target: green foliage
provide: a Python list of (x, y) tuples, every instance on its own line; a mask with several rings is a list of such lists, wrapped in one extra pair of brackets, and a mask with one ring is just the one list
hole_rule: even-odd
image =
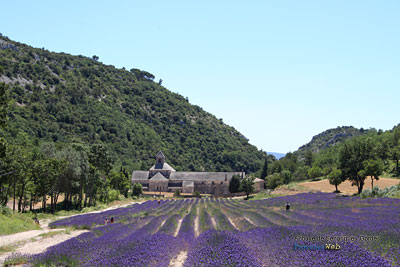
[(132, 195), (137, 197), (141, 195), (142, 193), (142, 185), (139, 183), (134, 183), (132, 187)]
[(182, 194), (180, 194), (180, 191), (181, 190), (177, 189), (176, 190), (174, 193), (174, 197), (178, 197)]
[(306, 158), (306, 165), (311, 166), (313, 161), (312, 157), (313, 157), (312, 153), (318, 152), (320, 151), (344, 142), (346, 140), (355, 137), (365, 135), (376, 130), (373, 129), (369, 130), (363, 130), (355, 128), (351, 126), (343, 126), (340, 127), (329, 129), (313, 137), (310, 142), (300, 147), (298, 151), (295, 152), (298, 156), (302, 158)]
[[(0, 64), (3, 74), (13, 81), (8, 83), (11, 98), (15, 103), (10, 109), (9, 131), (6, 136), (10, 143), (14, 143), (19, 132), (24, 132), (36, 140), (60, 143), (79, 143), (87, 145), (100, 144), (107, 148), (111, 160), (107, 159), (117, 170), (122, 166), (129, 171), (136, 169), (148, 169), (153, 163), (155, 152), (162, 150), (176, 170), (213, 171), (243, 171), (253, 174), (261, 169), (264, 153), (248, 143), (248, 139), (238, 132), (198, 106), (192, 105), (181, 95), (173, 93), (154, 80), (154, 75), (145, 71), (134, 69), (128, 71), (103, 64), (95, 57), (72, 56), (64, 53), (53, 53), (43, 49), (37, 49), (15, 42), (4, 37), (0, 37), (18, 48), (18, 52), (8, 49), (0, 50)], [(99, 170), (102, 176), (111, 169), (92, 158), (90, 162)], [(196, 154), (196, 162), (190, 159)]]
[(365, 181), (366, 175), (365, 171), (363, 169), (363, 162), (369, 159), (373, 158), (374, 140), (368, 137), (363, 137), (361, 138), (353, 139), (345, 142), (340, 151), (339, 156), (339, 169), (341, 170), (343, 178), (351, 180), (352, 184), (357, 186), (359, 195), (362, 192)]
[(317, 166), (315, 166), (311, 167), (308, 171), (308, 177), (312, 179), (318, 177), (322, 176), (322, 170), (321, 168)]
[(383, 171), (384, 167), (382, 160), (378, 159), (369, 159), (363, 162), (363, 170), (360, 171), (364, 172), (361, 174), (364, 176), (370, 176), (371, 178), (371, 188), (374, 188), (373, 183), (374, 180), (379, 180), (379, 175), (381, 175)]
[(264, 163), (261, 174), (260, 178), (264, 180), (265, 180), (265, 179), (268, 174), (268, 158), (266, 157), (264, 161)]
[(34, 223), (34, 220), (29, 215), (17, 213), (13, 214), (9, 212), (3, 212), (5, 213), (0, 213), (0, 235), (7, 235), (24, 231), (41, 229), (40, 228), (40, 227)]
[(311, 150), (307, 150), (305, 153), (305, 160), (304, 162), (306, 166), (311, 167), (312, 165), (313, 159), (313, 155)]
[(249, 198), (249, 194), (253, 192), (254, 192), (254, 182), (255, 178), (251, 176), (247, 176), (243, 178), (242, 179), (240, 183), (240, 191), (242, 191), (246, 193), (247, 197), (247, 199)]
[(362, 190), (364, 191), (359, 195), (363, 198), (372, 197), (385, 197), (396, 198), (400, 198), (400, 185), (396, 185), (382, 189), (378, 189), (380, 188), (376, 186), (371, 190), (371, 189)]
[(119, 194), (120, 196), (119, 192), (120, 193), (118, 190), (112, 189), (108, 191), (108, 201), (111, 202), (117, 200), (119, 200)]
[(328, 178), (329, 182), (331, 185), (335, 185), (336, 191), (337, 192), (339, 192), (338, 187), (339, 184), (343, 182), (342, 174), (340, 170), (336, 169), (334, 169), (328, 174)]
[(266, 179), (266, 187), (270, 189), (274, 189), (279, 186), (283, 184), (284, 184), (284, 180), (281, 175), (280, 173), (275, 173), (271, 175), (269, 175)]
[(238, 175), (233, 175), (230, 181), (229, 186), (229, 192), (232, 193), (236, 193), (240, 191), (240, 184), (241, 186), (240, 176)]

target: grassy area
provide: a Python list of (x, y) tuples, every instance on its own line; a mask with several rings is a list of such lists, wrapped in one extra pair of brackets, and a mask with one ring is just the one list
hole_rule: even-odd
[(4, 212), (7, 214), (1, 213), (0, 214), (0, 235), (7, 235), (20, 232), (31, 230), (36, 230), (40, 229), (40, 226), (36, 225), (30, 214), (19, 214), (17, 213), (13, 214), (8, 211), (9, 212)]
[(5, 246), (1, 246), (0, 249), (0, 255), (2, 255), (2, 254), (15, 251), (16, 247), (13, 245), (3, 245)]
[(29, 257), (25, 255), (19, 254), (13, 254), (12, 256), (6, 259), (3, 266), (9, 266), (22, 265), (28, 263), (29, 259)]
[(261, 192), (260, 192), (254, 195), (250, 195), (249, 198), (251, 200), (258, 200), (272, 198), (281, 196), (285, 196), (282, 194), (273, 194), (263, 191)]
[(8, 208), (4, 207), (0, 208), (0, 235), (7, 235), (30, 230), (38, 230), (42, 228), (35, 224), (33, 218), (37, 217), (40, 220), (46, 219), (50, 219), (51, 221), (56, 220), (61, 216), (69, 216), (105, 209), (114, 206), (127, 204), (133, 202), (139, 202), (144, 201), (149, 199), (143, 198), (134, 199), (128, 198), (126, 199), (114, 201), (108, 204), (100, 204), (96, 206), (92, 207), (88, 207), (81, 210), (68, 210), (70, 211), (62, 210), (58, 211), (53, 214), (49, 213), (40, 213), (42, 212), (34, 213), (33, 212), (19, 213), (15, 212), (13, 215), (12, 211)]
[(305, 187), (298, 184), (305, 182), (310, 182), (313, 180), (304, 180), (300, 181), (295, 181), (291, 182), (288, 184), (281, 185), (276, 188), (277, 189), (282, 189), (298, 191), (308, 191), (310, 190)]
[(145, 201), (147, 200), (146, 196), (145, 198), (131, 199), (133, 198), (125, 198), (121, 200), (117, 200), (109, 203), (107, 204), (102, 203), (95, 206), (83, 208), (82, 210), (63, 210), (57, 211), (53, 214), (49, 213), (37, 213), (37, 218), (40, 220), (45, 219), (56, 220), (61, 216), (69, 216), (86, 213), (94, 211), (102, 210), (107, 208), (119, 205), (122, 205), (134, 202), (138, 202)]

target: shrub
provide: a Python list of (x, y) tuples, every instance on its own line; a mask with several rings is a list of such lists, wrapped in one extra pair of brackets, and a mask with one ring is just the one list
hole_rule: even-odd
[(176, 190), (174, 193), (174, 197), (179, 197), (180, 195), (180, 191), (181, 190), (177, 189)]
[(308, 174), (309, 178), (314, 178), (322, 176), (322, 170), (321, 168), (317, 166), (314, 166), (308, 170)]
[(270, 189), (274, 189), (280, 185), (284, 184), (284, 183), (283, 179), (279, 173), (275, 173), (273, 174), (268, 176), (266, 180), (266, 187)]
[(235, 193), (239, 192), (240, 188), (240, 177), (237, 175), (233, 175), (230, 181), (229, 186), (229, 192), (231, 193)]
[(138, 183), (135, 183), (132, 188), (132, 195), (137, 197), (141, 195), (142, 193), (142, 185)]
[(120, 192), (118, 190), (114, 189), (110, 190), (109, 189), (108, 196), (108, 200), (111, 202), (117, 200), (119, 200), (119, 194)]

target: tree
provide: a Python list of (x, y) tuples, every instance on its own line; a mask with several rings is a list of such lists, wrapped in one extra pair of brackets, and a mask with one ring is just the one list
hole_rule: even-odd
[(328, 178), (329, 182), (331, 185), (335, 185), (335, 191), (336, 193), (341, 192), (338, 189), (338, 185), (343, 182), (342, 175), (341, 171), (338, 169), (334, 169), (328, 174)]
[(249, 198), (249, 194), (253, 192), (254, 190), (254, 180), (255, 178), (251, 176), (245, 176), (241, 181), (240, 186), (240, 190), (246, 193), (247, 199)]
[(240, 191), (240, 176), (238, 175), (233, 175), (230, 181), (229, 186), (229, 192), (231, 193), (235, 193)]
[(141, 195), (142, 193), (142, 185), (139, 183), (134, 183), (132, 189), (132, 195), (137, 197)]
[(265, 182), (265, 179), (268, 174), (268, 158), (266, 157), (265, 159), (263, 168), (260, 178), (264, 180)]
[(364, 170), (363, 168), (364, 173), (361, 175), (370, 176), (371, 178), (371, 189), (373, 189), (373, 183), (374, 179), (377, 180), (379, 180), (379, 175), (381, 175), (383, 171), (384, 168), (383, 163), (380, 159), (369, 159), (363, 162), (363, 164)]
[(311, 167), (312, 165), (313, 159), (313, 155), (311, 150), (307, 150), (305, 154), (305, 165)]
[(400, 174), (399, 168), (400, 152), (400, 145), (398, 146), (396, 146), (391, 149), (391, 155), (394, 162), (395, 160), (396, 165), (395, 170), (396, 177), (397, 176)]
[(99, 59), (99, 57), (95, 55), (93, 55), (92, 58), (94, 61), (98, 61)]
[(105, 145), (100, 144), (96, 144), (91, 147), (91, 148), (89, 156), (89, 162), (96, 168), (100, 171), (102, 171), (104, 174), (109, 175), (108, 174), (112, 168), (113, 161)]
[(352, 182), (352, 185), (356, 185), (358, 190), (358, 195), (362, 192), (365, 181), (366, 176), (364, 172), (362, 172), (363, 168), (363, 161), (373, 158), (373, 154), (374, 144), (373, 140), (369, 137), (360, 137), (345, 142), (339, 152), (339, 168), (342, 172), (343, 178), (348, 179)]

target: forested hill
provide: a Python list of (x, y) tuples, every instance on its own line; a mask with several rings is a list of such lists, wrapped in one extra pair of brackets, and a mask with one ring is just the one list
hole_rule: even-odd
[(299, 155), (303, 156), (305, 152), (309, 150), (314, 153), (319, 152), (319, 151), (335, 145), (343, 142), (347, 139), (353, 137), (362, 135), (367, 133), (370, 130), (358, 129), (352, 126), (343, 126), (340, 127), (329, 129), (319, 134), (314, 136), (310, 142), (300, 147), (295, 153)]
[(108, 65), (102, 64), (97, 56), (89, 57), (50, 52), (45, 49), (34, 48), (0, 36), (0, 81), (8, 84), (9, 95), (13, 103), (10, 107), (7, 137), (9, 143), (16, 142), (23, 131), (37, 144), (46, 141), (52, 141), (62, 146), (73, 142), (85, 144), (103, 143), (108, 147), (117, 163), (129, 169), (147, 169), (153, 164), (155, 155), (161, 149), (164, 153), (169, 163), (178, 170), (215, 171), (240, 171), (255, 172), (259, 170), (265, 154), (254, 146), (240, 133), (200, 107), (190, 104), (186, 98), (170, 91), (161, 85), (161, 81), (153, 81), (155, 77), (150, 73), (136, 69), (127, 70)]

